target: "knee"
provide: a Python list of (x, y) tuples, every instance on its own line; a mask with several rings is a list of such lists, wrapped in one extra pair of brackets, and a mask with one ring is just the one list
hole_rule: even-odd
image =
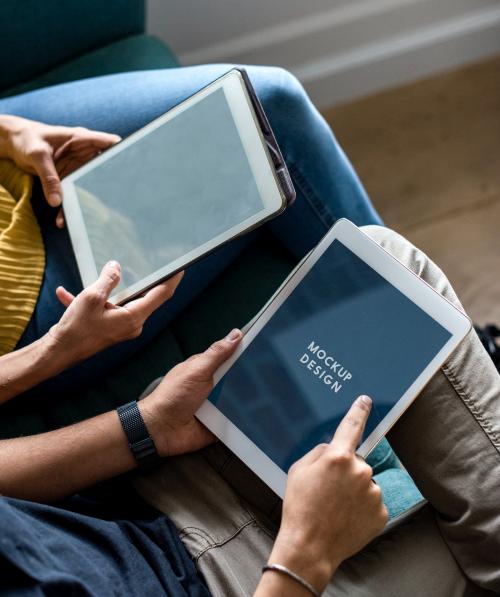
[(451, 302), (460, 308), (462, 308), (458, 299), (449, 281), (441, 269), (422, 251), (416, 247), (408, 240), (396, 232), (386, 227), (374, 225), (370, 225), (360, 228), (370, 237), (387, 251)]
[(368, 225), (361, 228), (369, 237), (395, 257), (407, 267), (421, 277), (425, 278), (425, 273), (431, 261), (423, 252), (419, 250), (409, 241), (398, 233), (391, 229), (383, 226), (375, 225)]
[(286, 118), (289, 122), (293, 120), (295, 115), (302, 115), (312, 108), (311, 102), (306, 92), (296, 77), (291, 73), (285, 69), (278, 67), (248, 67), (248, 72), (259, 98), (270, 118), (278, 119), (281, 117)]

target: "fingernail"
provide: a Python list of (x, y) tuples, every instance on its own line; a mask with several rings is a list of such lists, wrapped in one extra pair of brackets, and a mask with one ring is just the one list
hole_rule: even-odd
[(54, 192), (50, 194), (50, 199), (53, 204), (53, 207), (56, 207), (60, 205), (62, 201), (62, 198), (60, 193)]
[(110, 260), (106, 265), (110, 267), (114, 267), (120, 269), (122, 269), (121, 268), (120, 264), (116, 261), (114, 260)]
[(239, 329), (235, 328), (225, 337), (225, 340), (229, 342), (234, 342), (240, 338), (241, 336), (241, 332)]
[(365, 395), (361, 395), (359, 398), (363, 404), (369, 407), (372, 405), (372, 400), (369, 396)]

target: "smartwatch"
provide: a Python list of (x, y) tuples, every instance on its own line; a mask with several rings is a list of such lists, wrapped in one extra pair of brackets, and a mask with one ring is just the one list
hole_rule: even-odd
[(158, 454), (153, 440), (149, 433), (141, 414), (136, 401), (133, 401), (117, 408), (117, 412), (123, 429), (128, 441), (130, 449), (138, 465), (142, 469), (149, 469), (159, 463), (161, 459)]

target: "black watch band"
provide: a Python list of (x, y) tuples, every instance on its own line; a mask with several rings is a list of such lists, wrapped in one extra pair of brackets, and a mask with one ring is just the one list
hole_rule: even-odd
[(136, 401), (133, 401), (117, 408), (117, 412), (122, 426), (128, 441), (130, 449), (139, 467), (149, 469), (160, 461), (160, 459), (153, 440), (148, 431), (141, 414)]

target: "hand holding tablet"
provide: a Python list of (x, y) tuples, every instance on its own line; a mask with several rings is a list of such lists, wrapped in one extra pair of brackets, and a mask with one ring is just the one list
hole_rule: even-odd
[(373, 399), (373, 407), (358, 450), (361, 456), (366, 457), (402, 414), (471, 328), (470, 320), (459, 310), (349, 221), (339, 220), (314, 249), (296, 268), (275, 295), (252, 322), (235, 354), (217, 371), (214, 391), (198, 413), (200, 419), (279, 495), (283, 496), (289, 467), (317, 444), (330, 441), (333, 433), (355, 399), (362, 394), (367, 394)]
[(58, 323), (52, 326), (49, 335), (51, 342), (55, 344), (57, 354), (63, 355), (66, 364), (72, 365), (91, 356), (112, 345), (135, 338), (141, 333), (144, 323), (155, 310), (172, 297), (183, 276), (183, 272), (179, 272), (167, 280), (159, 284), (142, 295), (123, 306), (116, 306), (109, 302), (109, 297), (121, 280), (121, 267), (117, 262), (111, 261), (104, 266), (98, 279), (76, 297), (60, 285), (56, 290), (56, 295), (66, 309)]
[[(251, 324), (235, 354), (216, 374), (217, 385), (197, 416), (277, 493), (283, 497), (288, 467), (320, 442), (328, 440), (357, 395), (370, 394), (374, 405), (358, 452), (365, 457), (387, 432), (471, 327), (469, 319), (347, 220), (340, 220), (298, 267)], [(122, 263), (122, 281), (108, 301), (122, 305), (210, 252), (282, 212), (295, 195), (290, 178), (267, 121), (244, 72), (234, 69), (68, 177), (63, 183), (65, 216), (84, 286), (93, 285), (103, 264), (113, 258)]]
[(287, 169), (264, 113), (244, 71), (234, 69), (70, 175), (63, 182), (63, 207), (68, 229), (84, 287), (94, 283), (103, 264), (112, 259), (121, 262), (123, 279), (110, 298), (111, 303), (122, 304), (240, 235), (249, 231), (282, 212), (295, 195)]
[(387, 511), (382, 501), (380, 488), (372, 482), (372, 468), (355, 454), (370, 412), (370, 401), (365, 397), (359, 397), (353, 404), (339, 425), (331, 442), (319, 444), (293, 465), (289, 472), (284, 500), (281, 526), (268, 562), (284, 566), (308, 580), (317, 591), (322, 591), (341, 562), (355, 554), (382, 531), (387, 521)]

